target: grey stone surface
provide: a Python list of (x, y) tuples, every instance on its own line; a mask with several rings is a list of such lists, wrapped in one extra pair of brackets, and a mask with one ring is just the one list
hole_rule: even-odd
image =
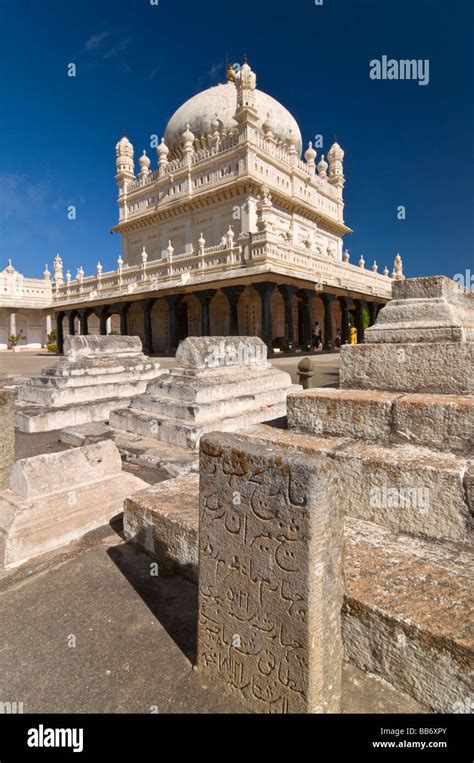
[[(448, 544), (437, 545), (395, 533), (375, 524), (346, 517), (344, 566), (345, 592), (342, 613), (342, 630), (345, 656), (360, 668), (375, 674), (437, 712), (453, 712), (469, 694), (469, 673), (465, 662), (473, 660), (474, 646), (471, 629), (471, 592), (474, 569), (472, 555)], [(175, 570), (198, 581), (199, 475), (190, 475), (140, 492), (125, 502), (124, 523), (126, 537), (157, 561), (161, 570)]]
[(225, 337), (214, 336), (210, 337), (189, 337), (181, 342), (176, 353), (176, 363), (178, 367), (196, 369), (213, 368), (239, 365), (240, 366), (267, 366), (267, 348), (265, 344), (260, 338), (252, 336)]
[(95, 528), (105, 524), (122, 511), (124, 498), (146, 487), (146, 483), (131, 474), (123, 472), (120, 454), (112, 441), (101, 443), (73, 450), (37, 456), (18, 461), (12, 471), (10, 488), (0, 492), (0, 566), (11, 567), (69, 543)]
[[(289, 374), (257, 359), (266, 354), (266, 347), (260, 339), (253, 337), (228, 338), (228, 345), (219, 337), (192, 337), (181, 343), (176, 356), (178, 365), (149, 384), (145, 394), (134, 397), (129, 408), (118, 408), (110, 413), (110, 424), (115, 428), (183, 448), (197, 449), (200, 437), (208, 431), (231, 431), (263, 421), (277, 419), (286, 415), (286, 398), (289, 392), (301, 389), (292, 383)], [(228, 346), (234, 351), (227, 354)]]
[(288, 414), (288, 427), (292, 430), (311, 433), (319, 437), (345, 437), (386, 444), (410, 444), (443, 451), (454, 451), (466, 456), (473, 455), (474, 421), (474, 398), (468, 395), (408, 394), (375, 390), (345, 389), (318, 389), (289, 395), (287, 400)]
[(271, 448), (283, 447), (303, 452), (310, 458), (328, 457), (334, 464), (341, 488), (339, 499), (345, 515), (380, 525), (394, 532), (409, 535), (436, 542), (454, 542), (464, 547), (470, 547), (472, 543), (470, 511), (466, 496), (465, 477), (472, 461), (457, 454), (437, 451), (411, 445), (384, 445), (346, 438), (320, 437), (295, 431), (258, 426), (240, 434)]
[(302, 455), (276, 449), (270, 454), (266, 448), (234, 435), (222, 434), (207, 435), (201, 442), (200, 495), (198, 669), (212, 680), (220, 682), (250, 709), (257, 712), (337, 712), (340, 708), (342, 653), (340, 614), (343, 593), (342, 560), (343, 527), (331, 461), (327, 459), (309, 459)]
[(9, 483), (10, 475), (14, 460), (15, 449), (14, 442), (14, 424), (13, 401), (13, 396), (11, 392), (7, 390), (0, 390), (0, 429), (1, 433), (0, 440), (0, 490), (4, 489)]
[(392, 299), (379, 314), (376, 323), (365, 332), (365, 343), (388, 342), (392, 343), (437, 342), (455, 341), (457, 342), (474, 341), (474, 293), (461, 290), (457, 284), (444, 276), (436, 276), (424, 278), (408, 279), (398, 282), (394, 282)]
[(354, 437), (388, 442), (390, 438), (392, 411), (397, 395), (390, 392), (355, 390), (318, 389), (289, 395), (287, 399), (288, 419), (288, 427), (320, 436)]
[(67, 336), (64, 340), (64, 356), (71, 361), (80, 358), (88, 358), (110, 356), (119, 357), (140, 354), (142, 351), (142, 342), (138, 336), (107, 336), (91, 335), (85, 336), (82, 335), (78, 336)]
[(346, 346), (341, 347), (340, 388), (355, 388), (393, 391), (463, 395), (474, 393), (474, 342), (459, 343), (455, 342), (425, 343), (405, 343), (395, 344), (387, 343)]
[[(132, 397), (145, 391), (148, 382), (162, 373), (158, 362), (141, 353), (141, 343), (138, 337), (71, 336), (67, 350), (68, 356), (43, 369), (40, 376), (32, 377), (29, 383), (19, 388), (16, 405), (16, 426), (23, 431), (32, 432), (49, 431), (91, 422), (107, 420), (112, 409), (120, 405), (128, 405)], [(118, 352), (113, 352), (114, 346)]]
[(165, 443), (150, 437), (144, 437), (114, 428), (102, 422), (95, 422), (76, 427), (69, 427), (61, 431), (60, 436), (61, 442), (74, 447), (79, 447), (104, 440), (113, 440), (125, 462), (146, 468), (159, 469), (172, 478), (192, 472), (197, 472), (199, 468), (199, 461), (197, 452), (192, 451)]

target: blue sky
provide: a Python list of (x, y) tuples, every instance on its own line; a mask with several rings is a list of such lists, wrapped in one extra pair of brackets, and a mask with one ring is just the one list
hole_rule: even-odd
[[(381, 269), (400, 250), (408, 276), (473, 271), (473, 198), (472, 0), (326, 0), (318, 7), (313, 0), (240, 0), (231, 4), (216, 0), (160, 0), (156, 7), (147, 0), (98, 0), (80, 3), (61, 0), (0, 0), (0, 269), (10, 257), (24, 275), (39, 275), (58, 251), (74, 276), (80, 263), (89, 275), (100, 258), (105, 270), (114, 267), (120, 248), (119, 236), (108, 233), (117, 220), (114, 148), (124, 128), (135, 147), (136, 159), (155, 133), (161, 136), (172, 113), (194, 93), (225, 80), (225, 57), (240, 62), (245, 52), (257, 76), (257, 86), (282, 102), (297, 117), (305, 142), (320, 133), (325, 137), (325, 154), (335, 133), (346, 154), (345, 221), (355, 232), (344, 240), (354, 262), (363, 254), (369, 267), (375, 257)], [(394, 59), (411, 58), (430, 60), (430, 84), (421, 87), (416, 81), (374, 81), (369, 78), (369, 62), (385, 54)], [(68, 205), (77, 206), (77, 220), (67, 220)], [(77, 65), (77, 77), (67, 77), (67, 64)], [(397, 220), (397, 207), (406, 207), (406, 220)], [(151, 152), (153, 169), (156, 165), (156, 152)]]

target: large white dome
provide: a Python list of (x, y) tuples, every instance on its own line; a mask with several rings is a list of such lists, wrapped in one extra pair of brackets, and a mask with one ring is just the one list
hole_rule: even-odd
[[(175, 113), (170, 120), (166, 128), (164, 137), (166, 145), (172, 151), (182, 143), (182, 136), (189, 123), (189, 128), (197, 138), (213, 132), (212, 123), (218, 120), (223, 131), (227, 132), (237, 127), (234, 117), (237, 107), (237, 90), (233, 81), (210, 88), (197, 94), (184, 103)], [(296, 141), (296, 149), (301, 156), (302, 140), (300, 129), (296, 121), (289, 111), (273, 98), (260, 90), (255, 89), (255, 102), (258, 115), (258, 122), (260, 129), (265, 122), (269, 122), (275, 138), (285, 141), (291, 137)]]

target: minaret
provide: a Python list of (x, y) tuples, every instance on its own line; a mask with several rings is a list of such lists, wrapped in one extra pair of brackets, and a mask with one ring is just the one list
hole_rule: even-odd
[(345, 178), (344, 180), (343, 166), (344, 152), (335, 139), (327, 155), (329, 163), (329, 183), (333, 185), (339, 189), (340, 196), (342, 196), (342, 190), (344, 186)]
[(119, 220), (127, 219), (127, 212), (126, 197), (129, 184), (135, 179), (134, 168), (134, 151), (133, 146), (125, 134), (116, 146), (116, 163), (117, 173), (115, 177), (119, 190)]
[(398, 252), (394, 260), (394, 266), (392, 274), (392, 279), (398, 281), (404, 280), (405, 278), (403, 271), (403, 265), (402, 258)]
[(244, 136), (247, 140), (255, 135), (258, 122), (258, 115), (256, 109), (256, 101), (255, 97), (256, 83), (256, 76), (249, 65), (245, 56), (244, 62), (240, 70), (235, 79), (237, 91), (237, 109), (234, 118), (237, 122), (239, 126), (239, 133)]
[(63, 274), (63, 262), (59, 254), (57, 254), (54, 259), (54, 265), (53, 269), (54, 277), (54, 281), (56, 288), (62, 285), (64, 281)]

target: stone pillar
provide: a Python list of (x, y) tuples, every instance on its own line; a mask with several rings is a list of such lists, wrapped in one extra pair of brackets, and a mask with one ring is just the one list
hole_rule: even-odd
[(343, 297), (338, 298), (340, 304), (341, 312), (341, 345), (348, 344), (349, 340), (349, 315), (348, 302), (347, 298)]
[(69, 334), (71, 336), (75, 335), (75, 312), (73, 311), (71, 312), (66, 312), (65, 315), (66, 316), (68, 320), (68, 324)]
[(298, 290), (298, 287), (289, 285), (283, 285), (278, 287), (284, 301), (285, 315), (285, 342), (287, 351), (293, 347), (294, 341), (293, 307), (296, 294)]
[(272, 282), (260, 282), (253, 284), (253, 286), (259, 294), (261, 299), (261, 338), (267, 345), (269, 354), (273, 355), (273, 349), (271, 343), (273, 338), (272, 327), (271, 300), (276, 284)]
[(0, 441), (0, 491), (9, 487), (10, 474), (15, 460), (14, 410), (13, 398), (11, 390), (0, 390), (0, 430), (2, 434)]
[(56, 325), (57, 341), (58, 353), (62, 354), (63, 352), (64, 343), (63, 320), (66, 315), (62, 312), (56, 314)]
[(89, 334), (88, 327), (88, 318), (92, 311), (89, 309), (82, 308), (77, 310), (80, 320), (80, 332), (82, 336), (86, 336)]
[(156, 298), (150, 298), (148, 299), (140, 300), (139, 303), (143, 311), (144, 319), (144, 339), (143, 350), (145, 354), (149, 355), (153, 353), (153, 339), (152, 334), (151, 311), (156, 301)]
[(229, 332), (230, 336), (239, 336), (238, 313), (238, 303), (241, 295), (245, 289), (245, 286), (239, 285), (235, 286), (223, 287), (222, 291), (228, 299), (230, 311), (230, 319)]
[(304, 308), (304, 343), (308, 351), (313, 351), (313, 319), (312, 306), (315, 295), (314, 291), (309, 289), (299, 290), (302, 297)]
[(125, 303), (121, 308), (119, 312), (120, 318), (120, 331), (121, 335), (128, 335), (128, 312), (130, 308), (131, 303)]
[(334, 349), (333, 338), (332, 308), (332, 303), (335, 297), (333, 294), (320, 294), (324, 307), (324, 327), (323, 350), (330, 350)]
[(12, 311), (9, 315), (9, 337), (11, 336), (15, 336), (16, 334), (16, 313)]
[(107, 327), (107, 323), (109, 319), (110, 313), (110, 307), (107, 305), (98, 307), (95, 311), (96, 315), (99, 317), (100, 329), (100, 335), (106, 336), (108, 334)]
[(199, 560), (199, 598), (197, 668), (205, 679), (221, 684), (251, 711), (262, 713), (327, 713), (340, 711), (342, 660), (341, 609), (343, 598), (343, 519), (334, 479), (332, 460), (323, 455), (309, 456), (276, 446), (269, 454), (268, 443), (260, 443), (248, 435), (218, 433), (201, 438), (200, 471)]
[(112, 329), (112, 318), (109, 314), (106, 320), (106, 335), (108, 335), (111, 333)]
[(369, 327), (370, 327), (375, 324), (376, 320), (377, 314), (379, 307), (378, 303), (374, 302), (368, 302), (367, 305), (369, 313)]
[(182, 294), (172, 294), (164, 297), (164, 298), (168, 305), (169, 313), (169, 342), (168, 349), (170, 353), (175, 353), (178, 345), (177, 332), (177, 316), (176, 309), (183, 296)]
[(210, 336), (210, 320), (209, 309), (211, 301), (217, 290), (208, 289), (208, 290), (195, 292), (195, 295), (198, 299), (201, 305), (201, 336)]
[(366, 305), (365, 301), (360, 299), (355, 299), (353, 300), (355, 307), (355, 326), (357, 330), (357, 343), (362, 344), (364, 340), (363, 311)]
[(46, 314), (45, 317), (45, 344), (47, 344), (48, 340), (48, 336), (52, 331), (52, 319), (50, 314)]

